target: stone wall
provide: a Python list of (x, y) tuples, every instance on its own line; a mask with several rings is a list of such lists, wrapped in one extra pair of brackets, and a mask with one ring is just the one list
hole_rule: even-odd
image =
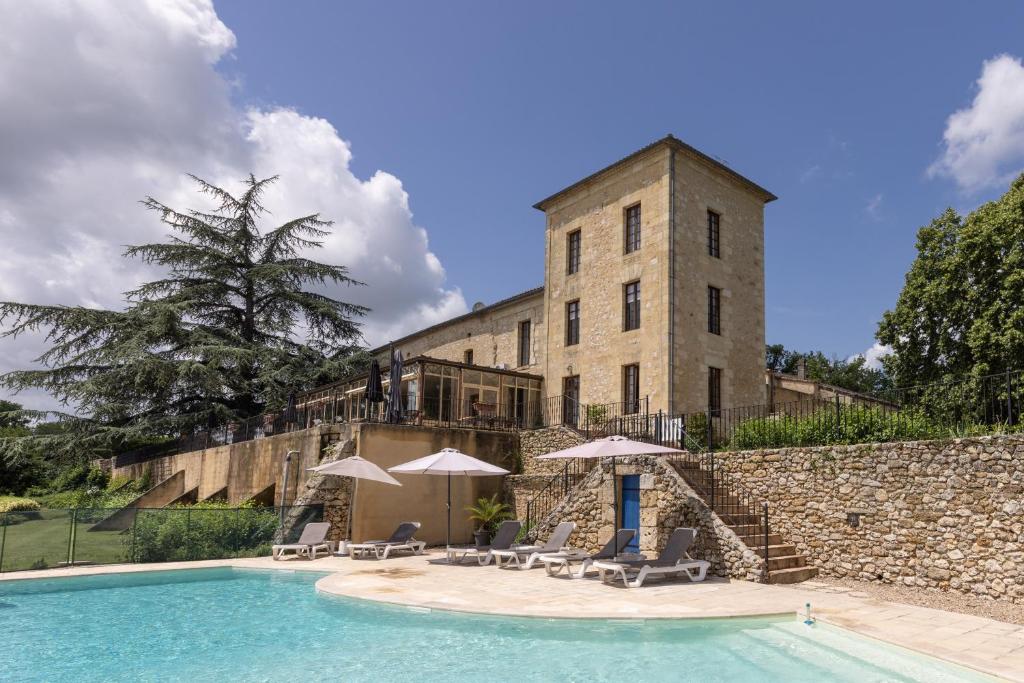
[[(957, 591), (1024, 604), (1024, 436), (997, 436), (953, 440), (751, 451), (722, 454), (718, 466), (738, 476), (748, 492), (770, 503), (772, 528), (795, 546), (826, 575), (938, 590)], [(847, 516), (859, 515), (859, 525), (852, 526)]]
[(519, 432), (519, 450), (521, 461), (521, 474), (528, 475), (553, 475), (562, 471), (565, 464), (565, 460), (537, 460), (538, 456), (573, 447), (585, 443), (585, 438), (579, 432), (563, 426), (556, 426)]
[[(616, 459), (616, 476), (639, 474), (640, 478), (640, 551), (655, 556), (664, 546), (671, 532), (678, 527), (691, 527), (699, 530), (689, 555), (711, 562), (710, 574), (757, 581), (761, 574), (763, 563), (756, 553), (750, 549), (708, 507), (664, 458), (639, 456)], [(560, 521), (574, 521), (577, 527), (569, 543), (573, 546), (595, 551), (611, 538), (615, 528), (611, 469), (609, 465), (602, 465), (594, 468), (559, 506), (531, 532), (534, 537), (544, 539)]]
[[(293, 505), (298, 506), (320, 504), (324, 505), (324, 521), (331, 523), (328, 540), (339, 541), (347, 537), (353, 479), (347, 477), (312, 473), (306, 481), (297, 495)], [(356, 442), (354, 438), (347, 438), (332, 444), (324, 449), (324, 455), (319, 464), (325, 464), (351, 456), (356, 454)], [(286, 520), (285, 528), (290, 526)]]

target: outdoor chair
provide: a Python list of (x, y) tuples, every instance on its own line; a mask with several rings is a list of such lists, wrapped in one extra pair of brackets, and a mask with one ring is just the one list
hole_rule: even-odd
[[(641, 587), (648, 576), (660, 576), (686, 574), (691, 581), (704, 581), (710, 563), (703, 560), (694, 560), (686, 553), (696, 536), (696, 529), (688, 528), (676, 528), (658, 558), (615, 562), (602, 560), (593, 563), (593, 567), (597, 570), (602, 581), (606, 583), (614, 582), (616, 577), (621, 577), (625, 586), (631, 588)], [(635, 579), (628, 578), (635, 573)]]
[(388, 540), (374, 540), (366, 541), (356, 544), (349, 544), (348, 548), (351, 558), (356, 559), (363, 557), (371, 553), (379, 560), (387, 559), (391, 553), (399, 551), (410, 551), (416, 555), (422, 554), (425, 547), (425, 542), (414, 540), (413, 536), (422, 524), (418, 522), (402, 522)]
[(482, 566), (486, 564), (485, 559), (491, 550), (505, 550), (511, 548), (522, 527), (522, 522), (518, 520), (506, 520), (501, 523), (490, 544), (486, 546), (467, 545), (459, 546), (448, 546), (446, 551), (449, 563), (456, 562), (461, 564), (467, 557), (476, 557), (478, 564)]
[(330, 528), (330, 523), (324, 522), (306, 523), (297, 543), (291, 544), (278, 544), (272, 546), (272, 560), (280, 560), (288, 551), (292, 551), (297, 556), (304, 556), (315, 561), (318, 550), (323, 549), (326, 555), (330, 555), (331, 551), (330, 543), (326, 541), (326, 536)]
[[(493, 550), (489, 551), (483, 564), (488, 564), (492, 558), (498, 567), (516, 567), (523, 570), (532, 568), (541, 555), (554, 553), (563, 549), (576, 526), (574, 522), (565, 521), (558, 524), (546, 543), (539, 545), (514, 545), (505, 550)], [(505, 565), (501, 563), (506, 560)]]
[[(548, 575), (553, 576), (558, 574), (564, 569), (569, 577), (575, 579), (583, 578), (594, 563), (603, 560), (613, 560), (623, 553), (625, 549), (636, 535), (636, 531), (632, 529), (619, 529), (613, 537), (596, 553), (588, 554), (569, 551), (540, 555), (538, 560), (544, 564)], [(572, 568), (573, 562), (580, 562), (581, 566), (575, 572)]]

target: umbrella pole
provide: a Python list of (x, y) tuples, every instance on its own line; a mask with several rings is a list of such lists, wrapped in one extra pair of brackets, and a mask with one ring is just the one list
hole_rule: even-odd
[(348, 516), (348, 527), (347, 540), (349, 544), (354, 542), (352, 535), (354, 526), (354, 515), (357, 489), (358, 487), (358, 478), (354, 477), (352, 491), (350, 498)]
[(617, 533), (619, 522), (619, 505), (617, 489), (617, 481), (615, 461), (614, 456), (611, 459), (611, 468), (613, 491), (613, 508), (614, 512), (613, 535)]
[[(451, 475), (450, 471), (447, 475), (447, 520), (446, 543), (446, 547), (450, 545), (451, 519)], [(449, 563), (450, 561), (450, 555), (449, 557)]]

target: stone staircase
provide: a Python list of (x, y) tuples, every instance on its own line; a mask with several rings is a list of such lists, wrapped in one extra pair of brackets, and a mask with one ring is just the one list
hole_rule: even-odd
[[(764, 556), (766, 539), (764, 521), (753, 506), (729, 485), (727, 478), (721, 475), (713, 477), (708, 468), (703, 466), (699, 458), (672, 458), (673, 467), (704, 501), (739, 538), (746, 545), (760, 557)], [(810, 565), (806, 556), (798, 552), (794, 545), (785, 541), (781, 535), (771, 531), (769, 517), (769, 532), (767, 536), (768, 566), (768, 582), (775, 584), (790, 584), (804, 581), (816, 577), (819, 569)]]

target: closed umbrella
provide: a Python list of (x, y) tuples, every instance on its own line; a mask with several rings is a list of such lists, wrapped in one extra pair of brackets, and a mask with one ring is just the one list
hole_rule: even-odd
[(401, 383), (403, 359), (400, 350), (394, 349), (391, 356), (390, 374), (389, 372), (390, 381), (388, 397), (388, 404), (386, 416), (386, 422), (393, 424), (401, 423), (402, 415), (401, 392)]
[(369, 374), (365, 391), (365, 397), (367, 401), (378, 403), (383, 401), (384, 397), (382, 385), (381, 369), (378, 361), (374, 358), (370, 365)]
[(450, 545), (451, 515), (451, 478), (452, 474), (471, 477), (480, 476), (491, 476), (509, 474), (507, 470), (465, 454), (456, 449), (450, 448), (444, 448), (440, 452), (389, 468), (388, 471), (394, 473), (435, 475), (447, 477), (447, 520), (446, 545)]
[(320, 465), (309, 469), (312, 471), (327, 475), (347, 476), (355, 479), (353, 490), (349, 506), (347, 539), (351, 541), (357, 488), (359, 478), (393, 485), (402, 486), (399, 482), (377, 465), (357, 455), (350, 457)]
[(298, 420), (297, 416), (296, 395), (294, 391), (288, 393), (286, 406), (283, 415), (283, 420), (287, 426), (287, 424), (294, 423)]
[(615, 469), (615, 458), (621, 456), (683, 453), (678, 449), (635, 441), (619, 435), (613, 435), (554, 452), (538, 456), (538, 459), (606, 458), (611, 458), (613, 487), (613, 503), (616, 528), (619, 522), (618, 496)]

